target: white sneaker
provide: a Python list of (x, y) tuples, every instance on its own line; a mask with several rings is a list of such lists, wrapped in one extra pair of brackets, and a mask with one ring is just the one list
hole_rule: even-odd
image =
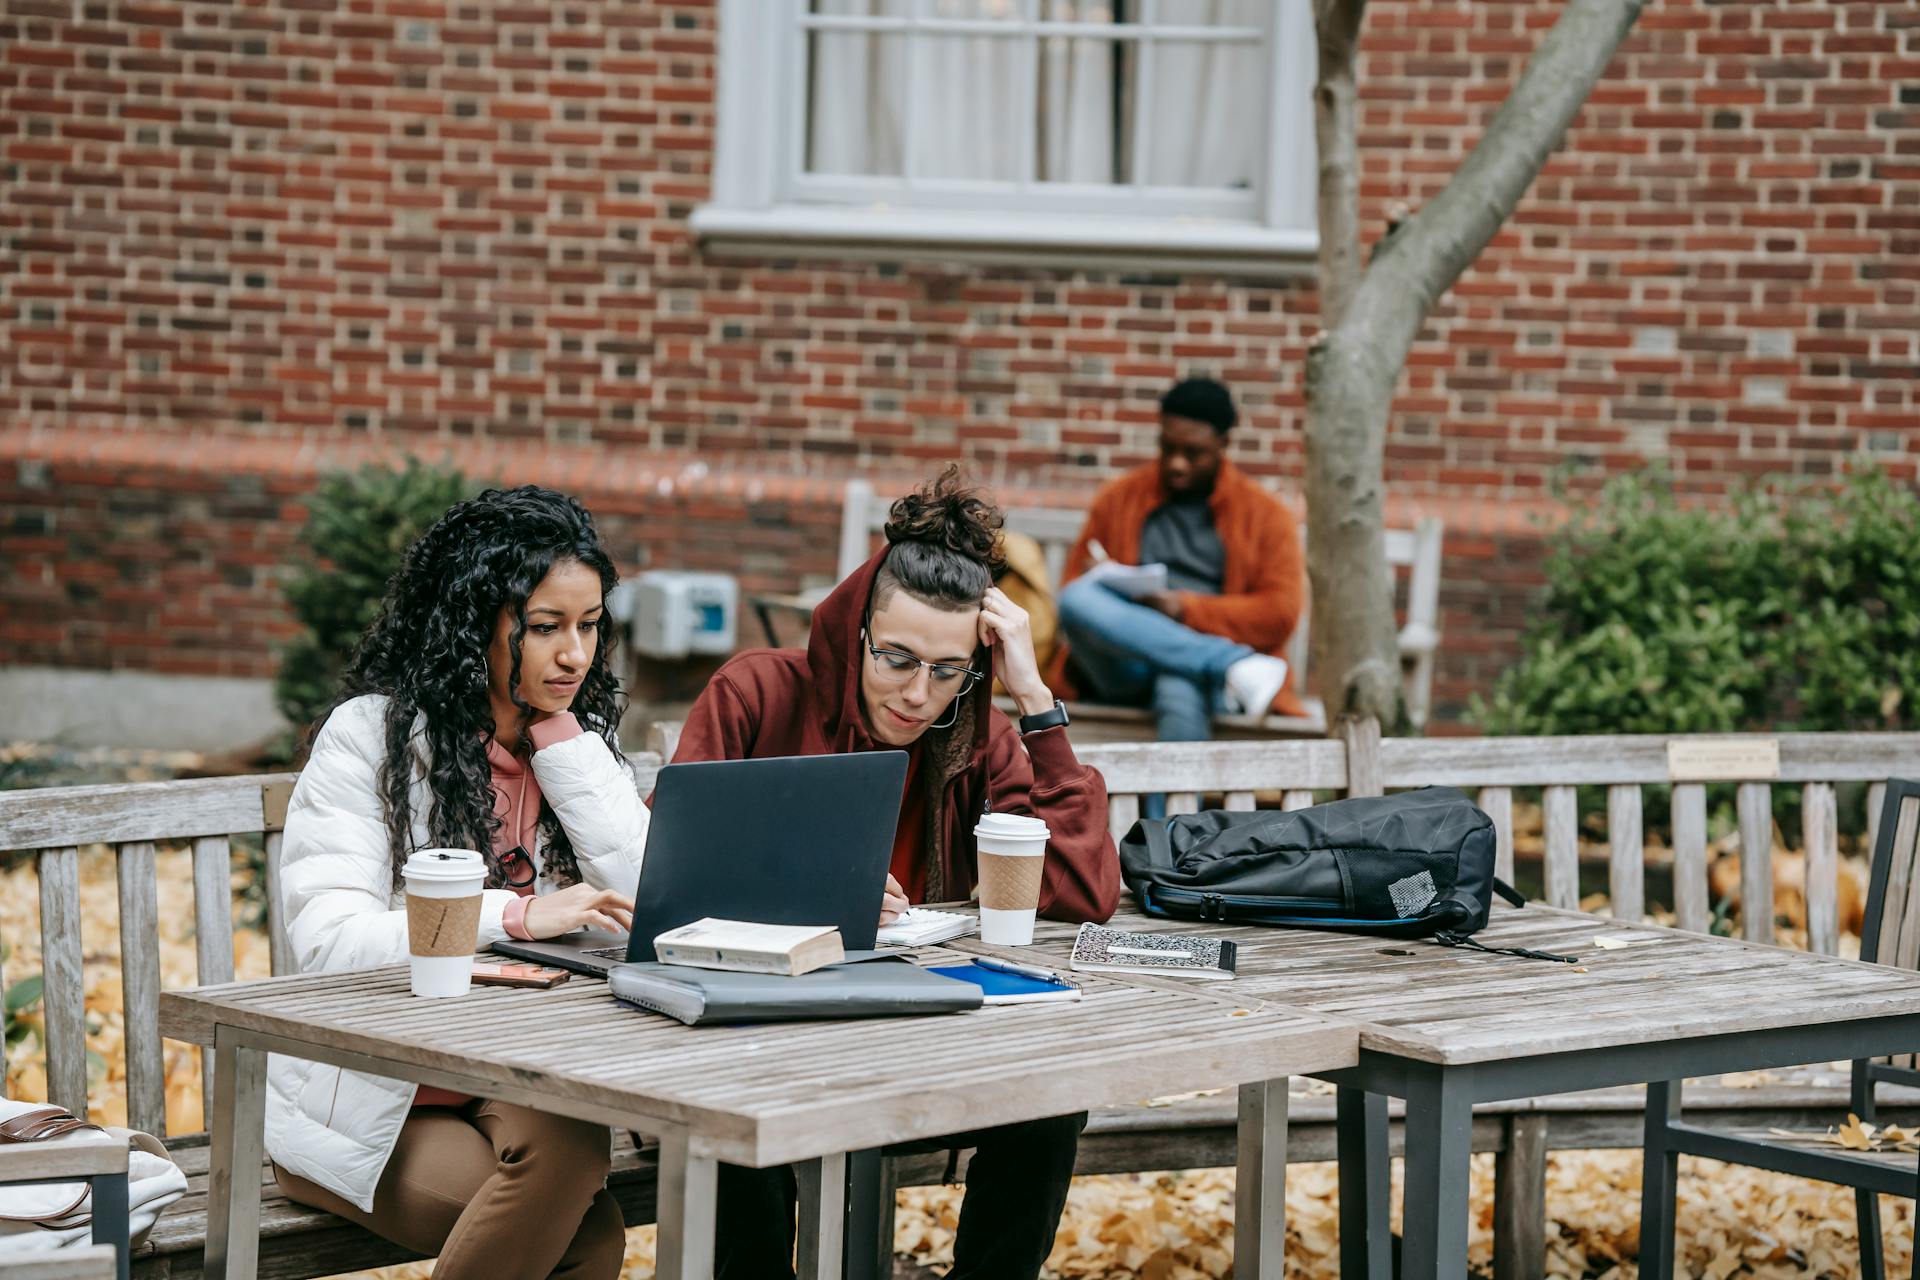
[(1284, 686), (1288, 672), (1288, 664), (1282, 659), (1266, 654), (1254, 654), (1236, 662), (1227, 669), (1224, 677), (1226, 700), (1231, 710), (1243, 714), (1265, 715)]

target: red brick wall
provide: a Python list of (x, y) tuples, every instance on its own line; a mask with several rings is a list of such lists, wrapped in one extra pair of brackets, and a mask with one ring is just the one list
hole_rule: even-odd
[[(963, 454), (990, 480), (1084, 485), (1145, 454), (1154, 431), (1153, 397), (1174, 374), (1202, 368), (1231, 380), (1246, 406), (1242, 460), (1290, 485), (1301, 465), (1300, 354), (1316, 313), (1311, 289), (1117, 273), (704, 259), (684, 221), (705, 194), (712, 150), (713, 6), (615, 0), (535, 6), (419, 0), (270, 0), (248, 7), (155, 0), (0, 0), (0, 452), (17, 473), (0, 477), (0, 632), (14, 661), (260, 670), (277, 627), (273, 567), (314, 466), (375, 449), (513, 457), (519, 478), (571, 473), (571, 458), (816, 475), (823, 494), (853, 466), (909, 467)], [(1530, 554), (1493, 501), (1539, 503), (1560, 465), (1592, 478), (1662, 459), (1703, 491), (1761, 472), (1827, 475), (1861, 449), (1910, 478), (1920, 322), (1920, 0), (1663, 0), (1649, 10), (1519, 213), (1439, 309), (1411, 361), (1390, 438), (1389, 475), (1400, 509), (1440, 509), (1452, 526), (1441, 705), (1455, 705), (1504, 661), (1522, 617)], [(1365, 39), (1363, 157), (1368, 227), (1392, 201), (1429, 199), (1463, 156), (1558, 6), (1553, 0), (1373, 0)], [(647, 555), (665, 564), (754, 541), (750, 577), (772, 580), (831, 559), (824, 533), (747, 517), (741, 499), (720, 495), (686, 528), (652, 520)], [(169, 605), (102, 588), (109, 570), (183, 594)], [(208, 658), (206, 621), (238, 610), (248, 621)], [(235, 478), (223, 459), (245, 443), (262, 470)], [(65, 457), (48, 489), (20, 464)]]

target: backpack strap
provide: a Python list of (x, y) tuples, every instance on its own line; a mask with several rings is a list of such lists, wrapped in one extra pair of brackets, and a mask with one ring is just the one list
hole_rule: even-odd
[(1522, 958), (1578, 964), (1580, 957), (1515, 947), (1489, 947), (1472, 939), (1469, 935), (1453, 931), (1443, 931), (1432, 935), (1431, 940), (1439, 945), (1474, 950), (1490, 954), (1503, 954)]
[(1493, 891), (1512, 906), (1517, 908), (1526, 906), (1526, 898), (1505, 881), (1496, 876), (1492, 881)]

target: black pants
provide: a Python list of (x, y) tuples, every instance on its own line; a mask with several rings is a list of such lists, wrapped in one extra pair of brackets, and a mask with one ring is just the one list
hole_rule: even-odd
[[(1082, 1113), (966, 1133), (887, 1148), (888, 1154), (910, 1154), (969, 1147), (977, 1149), (969, 1165), (955, 1248), (955, 1264), (947, 1280), (1033, 1280), (1050, 1252), (1071, 1179), (1079, 1135), (1088, 1118)], [(716, 1224), (716, 1280), (775, 1280), (792, 1277), (797, 1191), (792, 1166), (753, 1169), (720, 1164)]]

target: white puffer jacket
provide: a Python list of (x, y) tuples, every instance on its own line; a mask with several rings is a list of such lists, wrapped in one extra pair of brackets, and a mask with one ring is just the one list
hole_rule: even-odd
[[(408, 953), (403, 895), (394, 892), (391, 852), (379, 798), (378, 773), (384, 757), (384, 696), (363, 696), (338, 706), (320, 732), (289, 802), (284, 835), (280, 903), (297, 965), (302, 973), (354, 969), (404, 962)], [(265, 1146), (274, 1162), (367, 1211), (415, 1096), (417, 1085), (273, 1054), (268, 1065)], [(538, 751), (531, 757), (535, 779), (571, 841), (583, 879), (594, 886), (631, 894), (638, 883), (649, 819), (627, 765), (598, 736), (586, 732)], [(431, 847), (425, 824), (430, 809), (423, 717), (414, 724), (411, 808), (414, 846)], [(513, 891), (493, 888), (484, 893), (478, 944), (482, 948), (506, 937), (502, 917)], [(544, 874), (542, 852), (536, 847), (537, 893), (555, 887)]]

